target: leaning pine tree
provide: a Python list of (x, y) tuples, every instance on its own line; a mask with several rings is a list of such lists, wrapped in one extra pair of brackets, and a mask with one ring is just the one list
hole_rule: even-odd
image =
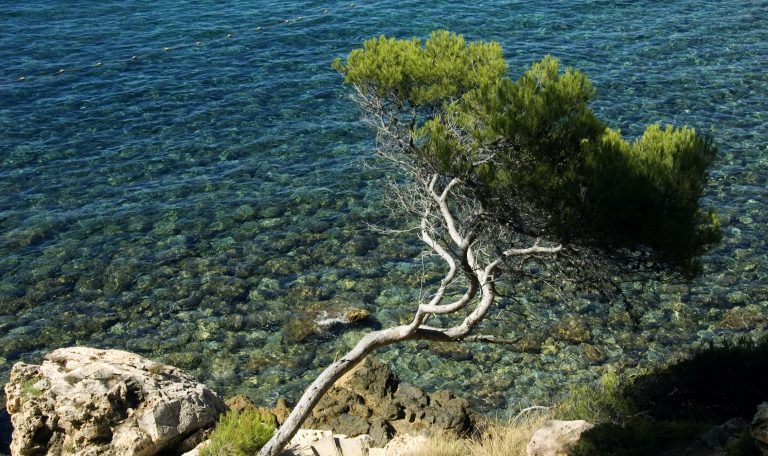
[[(503, 272), (508, 280), (521, 279), (536, 271), (551, 271), (554, 265), (572, 265), (557, 272), (594, 270), (640, 252), (657, 265), (688, 271), (707, 244), (716, 240), (720, 231), (715, 213), (701, 210), (699, 201), (707, 168), (715, 158), (713, 141), (689, 128), (653, 125), (631, 143), (596, 117), (588, 105), (596, 92), (586, 75), (561, 66), (551, 55), (532, 65), (517, 81), (510, 78), (499, 43), (467, 42), (459, 35), (437, 30), (425, 42), (382, 37), (371, 39), (332, 66), (346, 78), (363, 113), (363, 119), (375, 129), (380, 164), (394, 164), (405, 178), (395, 181), (393, 198), (399, 210), (416, 215), (419, 237), (445, 266), (445, 275), (435, 283), (427, 301), (413, 303), (415, 310), (411, 323), (367, 333), (351, 351), (334, 362), (309, 386), (286, 421), (259, 453), (263, 456), (279, 454), (320, 399), (333, 383), (374, 349), (402, 341), (420, 339), (440, 341), (504, 343), (509, 341), (475, 331), (497, 298), (496, 279)], [(453, 323), (439, 326), (429, 324), (430, 319)]]

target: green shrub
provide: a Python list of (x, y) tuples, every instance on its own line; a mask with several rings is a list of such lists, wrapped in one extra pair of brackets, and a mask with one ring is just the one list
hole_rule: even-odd
[(588, 105), (597, 92), (585, 74), (571, 68), (562, 68), (558, 60), (550, 55), (535, 63), (517, 80), (510, 78), (499, 43), (465, 42), (463, 36), (437, 30), (424, 42), (418, 39), (400, 40), (382, 36), (365, 42), (362, 48), (353, 50), (345, 61), (338, 59), (332, 64), (369, 102), (361, 104), (391, 126), (401, 125), (393, 139), (401, 151), (420, 160), (419, 167), (460, 179), (501, 223), (529, 236), (552, 236), (571, 243), (582, 243), (605, 249), (648, 247), (660, 260), (685, 267), (719, 236), (718, 217), (698, 206), (706, 170), (715, 158), (716, 148), (710, 138), (701, 136), (692, 128), (652, 125), (635, 141), (628, 141), (597, 117)]
[[(735, 417), (751, 420), (757, 405), (766, 400), (764, 379), (768, 372), (768, 338), (763, 338), (756, 341), (747, 338), (699, 349), (686, 358), (666, 366), (659, 367), (630, 379), (607, 373), (597, 384), (575, 385), (554, 412), (557, 419), (584, 419), (596, 425), (593, 429), (584, 433), (571, 455), (609, 456), (626, 456), (658, 454), (679, 454), (669, 452), (686, 446), (712, 427)], [(749, 433), (745, 432), (726, 447), (726, 454), (736, 456), (758, 455)]]
[(201, 456), (252, 456), (267, 443), (275, 432), (276, 424), (273, 416), (266, 417), (255, 411), (248, 411), (238, 412), (230, 411), (221, 417), (215, 429), (210, 436), (210, 444), (201, 451)]
[(555, 414), (558, 419), (569, 420), (582, 419), (594, 424), (605, 423), (621, 424), (628, 420), (636, 412), (631, 401), (627, 399), (624, 391), (625, 385), (616, 373), (608, 373), (603, 376), (598, 384), (584, 384), (572, 386), (567, 396), (557, 407)]
[(760, 456), (761, 452), (756, 445), (755, 441), (751, 436), (748, 430), (746, 430), (725, 447), (727, 456)]
[(577, 445), (569, 452), (569, 456), (641, 456), (665, 454), (669, 451), (688, 444), (706, 431), (710, 426), (701, 423), (678, 421), (674, 422), (656, 421), (645, 418), (639, 418), (624, 426), (608, 423), (599, 425), (592, 429), (583, 433)]
[(754, 415), (756, 406), (768, 399), (768, 392), (765, 387), (765, 379), (768, 374), (768, 336), (756, 341), (746, 338), (705, 347), (693, 353), (685, 359), (636, 378), (631, 386), (625, 392), (639, 410), (647, 411), (648, 415), (657, 419), (676, 419), (706, 421), (717, 424), (738, 416), (748, 420)]

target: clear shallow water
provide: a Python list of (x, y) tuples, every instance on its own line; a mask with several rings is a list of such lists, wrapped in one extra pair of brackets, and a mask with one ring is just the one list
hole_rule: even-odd
[(705, 259), (705, 274), (689, 284), (629, 283), (625, 286), (641, 316), (641, 329), (630, 331), (621, 308), (580, 300), (563, 305), (550, 293), (517, 289), (520, 300), (500, 303), (502, 311), (486, 325), (493, 331), (526, 336), (524, 350), (478, 347), (408, 345), (381, 352), (403, 378), (423, 386), (471, 392), (478, 407), (498, 412), (554, 397), (566, 382), (587, 381), (604, 372), (666, 361), (695, 344), (737, 334), (762, 334), (768, 325), (768, 270), (765, 225), (768, 218), (768, 5), (759, 1), (709, 2), (516, 1), (458, 2), (255, 2), (147, 1), (101, 2), (53, 0), (4, 5), (0, 14), (0, 285), (0, 382), (4, 382), (14, 361), (34, 361), (51, 348), (79, 344), (126, 349), (182, 366), (225, 393), (243, 392), (266, 403), (280, 393), (293, 397), (335, 356), (353, 344), (366, 329), (358, 327), (334, 337), (305, 337), (318, 315), (360, 306), (373, 312), (377, 324), (387, 326), (407, 318), (421, 279), (420, 247), (412, 239), (381, 236), (369, 230), (366, 223), (395, 224), (381, 204), (381, 172), (361, 167), (371, 148), (371, 134), (357, 122), (358, 114), (329, 62), (376, 34), (423, 37), (438, 27), (462, 33), (469, 39), (500, 40), (514, 76), (547, 52), (588, 73), (599, 91), (594, 108), (612, 125), (633, 136), (653, 121), (692, 125), (714, 136), (721, 149), (704, 199), (722, 215), (724, 240)]

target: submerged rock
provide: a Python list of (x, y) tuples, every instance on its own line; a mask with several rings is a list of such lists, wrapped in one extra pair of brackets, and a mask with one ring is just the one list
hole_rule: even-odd
[(41, 365), (18, 363), (13, 367), (9, 382), (6, 386), (7, 406), (14, 428), (11, 449), (13, 455), (106, 455), (147, 456), (171, 449), (198, 432), (212, 425), (225, 408), (223, 401), (212, 391), (178, 368), (157, 363), (124, 351), (75, 347), (56, 350), (46, 355)]
[(587, 323), (581, 317), (568, 317), (564, 319), (553, 328), (553, 333), (556, 339), (576, 344), (588, 342), (592, 337), (590, 329)]

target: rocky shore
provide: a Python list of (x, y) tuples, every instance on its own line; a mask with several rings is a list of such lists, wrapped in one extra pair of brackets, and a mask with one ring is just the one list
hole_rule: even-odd
[[(291, 410), (282, 398), (271, 408), (259, 407), (246, 396), (236, 396), (224, 401), (214, 392), (178, 368), (158, 363), (124, 351), (74, 347), (56, 350), (46, 355), (40, 365), (17, 363), (5, 388), (7, 411), (0, 412), (0, 455), (27, 456), (48, 455), (109, 456), (198, 455), (219, 416), (227, 410), (240, 411), (254, 410), (272, 417), (279, 425)], [(429, 392), (400, 381), (387, 365), (369, 357), (339, 380), (321, 400), (286, 450), (285, 456), (397, 456), (411, 451), (425, 456), (424, 447), (430, 445), (427, 435), (438, 435), (450, 439), (459, 439), (479, 434), (482, 420), (465, 399), (444, 391)], [(747, 430), (762, 455), (768, 455), (768, 406), (768, 402), (759, 405), (751, 423), (739, 418), (712, 428), (689, 445), (692, 454), (725, 455), (722, 449)], [(553, 456), (567, 453), (593, 425), (583, 421), (547, 421), (532, 436), (526, 450), (527, 456)]]
[[(47, 454), (151, 456), (157, 454), (180, 454), (197, 446), (216, 422), (217, 417), (228, 409), (240, 411), (254, 409), (273, 416), (279, 425), (290, 411), (284, 400), (279, 400), (274, 408), (261, 408), (244, 396), (231, 397), (226, 403), (214, 392), (178, 368), (158, 363), (124, 351), (74, 347), (56, 350), (46, 355), (40, 365), (17, 363), (5, 388), (8, 412), (13, 425), (13, 439), (9, 449), (14, 456)], [(323, 398), (305, 424), (313, 432), (303, 431), (292, 447), (296, 455), (325, 441), (350, 443), (357, 436), (359, 448), (384, 447), (397, 436), (417, 435), (431, 429), (459, 436), (467, 435), (476, 429), (477, 416), (466, 400), (446, 391), (429, 392), (401, 382), (382, 362), (367, 359), (341, 379)]]

